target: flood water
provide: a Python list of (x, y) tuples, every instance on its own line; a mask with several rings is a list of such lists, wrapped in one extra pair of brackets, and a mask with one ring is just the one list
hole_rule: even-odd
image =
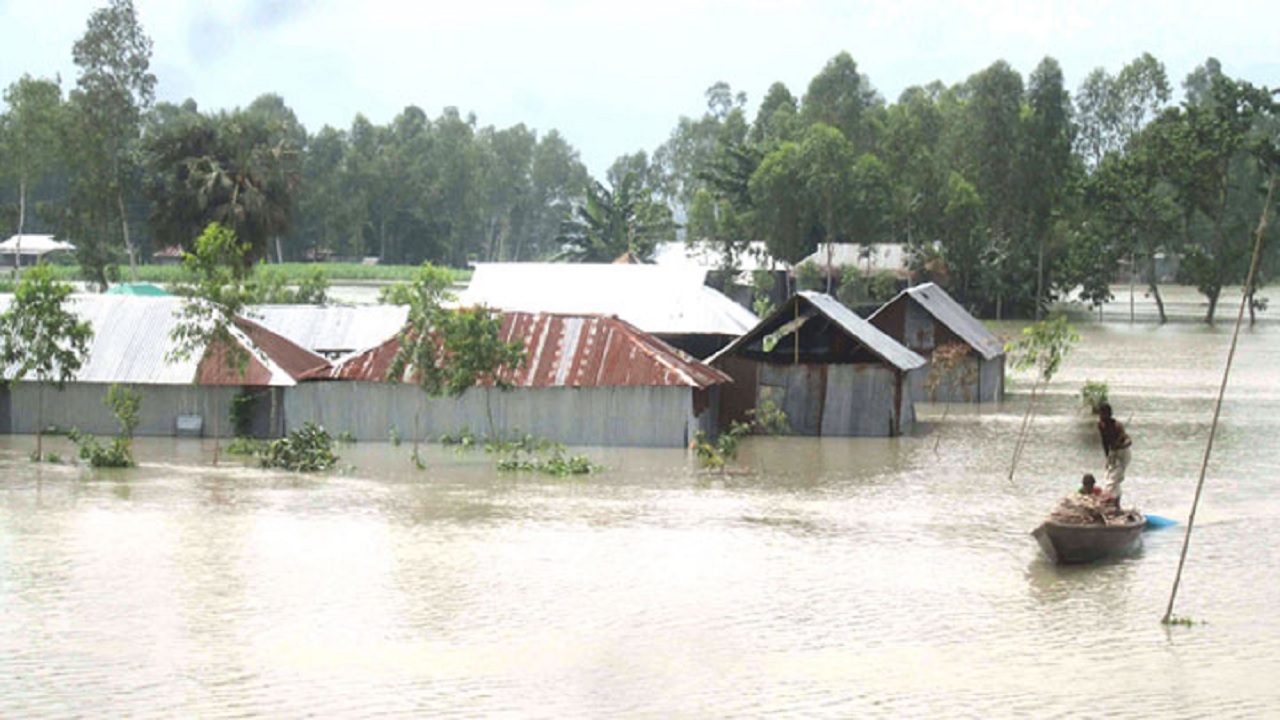
[[(111, 473), (28, 463), (31, 437), (0, 437), (0, 717), (755, 717), (1259, 717), (1280, 714), (1280, 502), (1280, 324), (1243, 334), (1176, 609), (1195, 626), (1162, 626), (1230, 335), (1228, 328), (1085, 323), (1082, 341), (1050, 389), (1013, 482), (1006, 475), (1027, 395), (1024, 381), (999, 408), (927, 407), (914, 436), (895, 440), (754, 438), (728, 474), (708, 477), (683, 450), (587, 449), (608, 470), (583, 480), (497, 474), (488, 455), (430, 446), (427, 471), (412, 469), (409, 445), (365, 444), (341, 448), (347, 472), (316, 477), (206, 464), (213, 446), (192, 441), (139, 440), (140, 469)], [(1140, 554), (1094, 566), (1061, 568), (1047, 564), (1028, 533), (1086, 469), (1101, 472), (1102, 452), (1077, 394), (1085, 379), (1105, 380), (1135, 443), (1125, 499), (1183, 525), (1147, 534)]]

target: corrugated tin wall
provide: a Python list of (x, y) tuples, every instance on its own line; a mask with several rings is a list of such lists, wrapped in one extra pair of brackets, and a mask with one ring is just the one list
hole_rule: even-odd
[[(930, 366), (923, 367), (923, 372), (918, 372), (912, 376), (911, 385), (912, 397), (919, 402), (956, 403), (973, 403), (1000, 402), (1003, 397), (1004, 367), (1004, 355), (990, 360), (983, 360), (977, 355), (972, 353), (965, 358), (966, 369), (956, 371), (954, 376), (941, 384), (935, 398), (931, 397), (926, 386)], [(954, 381), (957, 376), (970, 372), (970, 382), (963, 385)]]
[(889, 436), (893, 434), (895, 421), (899, 413), (896, 407), (895, 373), (881, 365), (861, 364), (828, 365), (823, 420), (823, 434), (827, 436)]
[[(203, 419), (203, 435), (209, 438), (213, 435), (213, 410), (219, 410), (218, 433), (226, 438), (233, 434), (230, 412), (231, 402), (241, 388), (229, 386), (158, 385), (134, 385), (142, 398), (139, 410), (140, 422), (134, 434), (145, 436), (174, 436), (177, 415), (200, 415)], [(55, 426), (62, 429), (78, 428), (82, 431), (97, 435), (114, 435), (120, 427), (111, 410), (103, 404), (109, 384), (83, 383), (66, 385), (60, 392), (52, 386), (45, 386), (43, 393), (43, 423), (45, 427)], [(12, 387), (10, 405), (11, 433), (33, 433), (37, 430), (40, 392), (38, 384), (23, 382)]]
[(432, 440), (467, 429), (477, 435), (490, 434), (486, 396), (491, 403), (492, 416), (498, 432), (510, 435), (527, 433), (568, 445), (598, 445), (684, 447), (698, 428), (710, 430), (718, 409), (716, 397), (699, 418), (692, 415), (694, 388), (675, 386), (517, 388), (504, 391), (474, 387), (458, 398), (428, 398), (414, 385), (349, 381), (304, 383), (285, 391), (285, 419), (290, 430), (309, 420), (322, 425), (331, 433), (349, 432), (362, 441), (387, 441), (394, 431), (403, 441), (411, 441), (415, 431), (415, 418), (422, 410), (417, 430), (421, 438)]

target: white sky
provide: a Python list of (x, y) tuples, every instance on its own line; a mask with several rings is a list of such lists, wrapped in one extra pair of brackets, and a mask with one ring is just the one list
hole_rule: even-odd
[[(558, 128), (598, 177), (618, 155), (642, 149), (650, 152), (666, 139), (681, 115), (699, 116), (705, 108), (704, 90), (719, 79), (747, 93), (750, 118), (770, 83), (783, 80), (798, 98), (829, 58), (846, 49), (878, 90), (891, 102), (907, 86), (939, 80), (951, 85), (1003, 58), (1025, 76), (1046, 54), (1059, 60), (1072, 91), (1092, 68), (1102, 66), (1113, 72), (1146, 50), (1165, 63), (1179, 98), (1182, 77), (1209, 56), (1217, 57), (1228, 74), (1262, 85), (1280, 86), (1279, 3), (1249, 0), (1228, 2), (1061, 0), (895, 0), (466, 0), (399, 2), (388, 0), (135, 0), (143, 26), (154, 42), (152, 61), (160, 100), (195, 99), (204, 111), (246, 105), (263, 92), (278, 92), (311, 132), (326, 124), (347, 129), (358, 112), (382, 125), (411, 103), (435, 117), (449, 104), (476, 114), (479, 124), (504, 127), (521, 122), (541, 132)], [(6, 87), (21, 75), (61, 76), (65, 91), (75, 85), (71, 45), (83, 34), (89, 14), (106, 0), (0, 0), (0, 84)]]

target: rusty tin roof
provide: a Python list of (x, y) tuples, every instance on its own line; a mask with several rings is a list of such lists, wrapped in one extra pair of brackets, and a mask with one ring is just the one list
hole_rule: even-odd
[[(520, 340), (526, 350), (526, 361), (515, 373), (504, 379), (519, 387), (679, 386), (702, 388), (733, 381), (725, 373), (686, 356), (657, 338), (618, 318), (593, 315), (565, 315), (546, 313), (507, 312), (502, 315), (501, 336), (504, 341)], [(398, 335), (368, 351), (351, 357), (329, 369), (311, 373), (305, 379), (327, 379), (385, 381), (400, 344)]]

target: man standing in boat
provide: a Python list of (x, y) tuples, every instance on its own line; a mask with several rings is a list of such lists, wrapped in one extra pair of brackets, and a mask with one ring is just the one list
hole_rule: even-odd
[(1112, 409), (1109, 403), (1100, 403), (1098, 410), (1099, 419), (1098, 426), (1106, 459), (1106, 491), (1114, 500), (1118, 507), (1121, 496), (1121, 486), (1125, 478), (1125, 471), (1131, 459), (1131, 441), (1122, 423), (1114, 419)]

